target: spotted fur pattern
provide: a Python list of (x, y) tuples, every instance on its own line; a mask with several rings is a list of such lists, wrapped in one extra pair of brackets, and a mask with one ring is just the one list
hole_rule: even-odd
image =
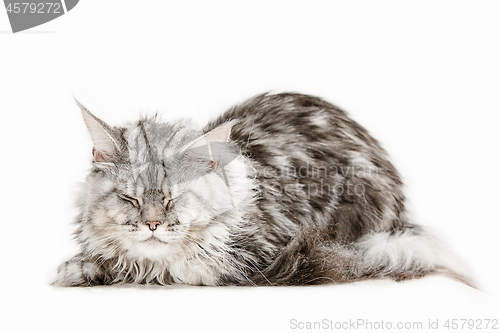
[(211, 285), (298, 285), (348, 282), (369, 278), (391, 277), (397, 281), (433, 273), (444, 273), (471, 284), (458, 261), (426, 230), (408, 221), (400, 177), (384, 151), (365, 129), (353, 121), (341, 110), (319, 98), (299, 94), (285, 93), (259, 95), (228, 111), (200, 131), (191, 122), (166, 123), (153, 116), (122, 127), (111, 127), (82, 108), (83, 116), (94, 143), (94, 161), (80, 198), (81, 213), (77, 220), (76, 238), (81, 246), (81, 253), (60, 266), (54, 284), (61, 286), (88, 286), (119, 283), (137, 283)]

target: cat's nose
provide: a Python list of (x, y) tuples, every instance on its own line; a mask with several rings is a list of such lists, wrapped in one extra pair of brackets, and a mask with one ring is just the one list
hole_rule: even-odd
[(144, 222), (150, 227), (148, 228), (152, 231), (155, 231), (157, 229), (157, 225), (161, 224), (161, 222), (157, 221), (146, 221), (148, 222)]

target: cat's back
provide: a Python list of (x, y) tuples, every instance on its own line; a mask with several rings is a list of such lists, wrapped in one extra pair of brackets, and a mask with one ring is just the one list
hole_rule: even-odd
[(236, 143), (242, 148), (242, 152), (267, 165), (280, 165), (285, 161), (277, 156), (287, 156), (297, 167), (305, 163), (310, 164), (321, 163), (332, 160), (341, 164), (348, 164), (353, 157), (361, 161), (360, 154), (365, 159), (367, 164), (373, 163), (388, 168), (393, 168), (390, 164), (386, 163), (386, 153), (365, 129), (349, 118), (344, 111), (318, 97), (294, 93), (282, 93), (280, 94), (264, 94), (256, 96), (222, 114), (218, 119), (208, 125), (204, 131), (208, 131), (227, 121), (236, 120), (231, 133), (231, 140)]
[(346, 113), (329, 103), (317, 97), (292, 93), (258, 95), (231, 109), (207, 126), (206, 131), (230, 120), (235, 120), (231, 135), (231, 141), (239, 145), (242, 153), (248, 157), (256, 171), (262, 197), (258, 203), (267, 218), (266, 223), (276, 223), (280, 230), (284, 229), (297, 230), (298, 226), (311, 225), (327, 227), (334, 237), (341, 235), (344, 240), (352, 241), (369, 231), (377, 231), (398, 228), (404, 224), (404, 200), (401, 181), (393, 165), (388, 161), (386, 153), (364, 128), (349, 118)]

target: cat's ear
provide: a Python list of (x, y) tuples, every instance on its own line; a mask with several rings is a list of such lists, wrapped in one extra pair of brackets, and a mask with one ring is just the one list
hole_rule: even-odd
[(191, 156), (210, 163), (210, 167), (215, 170), (224, 161), (228, 159), (226, 155), (231, 154), (227, 148), (232, 128), (234, 124), (232, 121), (219, 126), (197, 139), (186, 147), (185, 150), (189, 152)]
[(77, 101), (78, 107), (79, 105), (86, 126), (90, 134), (93, 144), (93, 151), (92, 151), (95, 162), (108, 163), (113, 163), (119, 158), (119, 151), (117, 141), (110, 126), (90, 113), (88, 110)]

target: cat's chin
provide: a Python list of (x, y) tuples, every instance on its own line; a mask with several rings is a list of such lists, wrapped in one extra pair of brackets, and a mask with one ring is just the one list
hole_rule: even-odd
[(151, 246), (157, 246), (164, 245), (168, 244), (168, 243), (158, 238), (153, 235), (143, 241), (141, 242), (147, 244)]
[(130, 259), (137, 260), (146, 259), (154, 261), (159, 261), (163, 262), (164, 260), (169, 258), (172, 251), (172, 243), (165, 241), (160, 238), (153, 235), (149, 235), (149, 236), (142, 239), (136, 240), (132, 246), (128, 249), (127, 253)]

